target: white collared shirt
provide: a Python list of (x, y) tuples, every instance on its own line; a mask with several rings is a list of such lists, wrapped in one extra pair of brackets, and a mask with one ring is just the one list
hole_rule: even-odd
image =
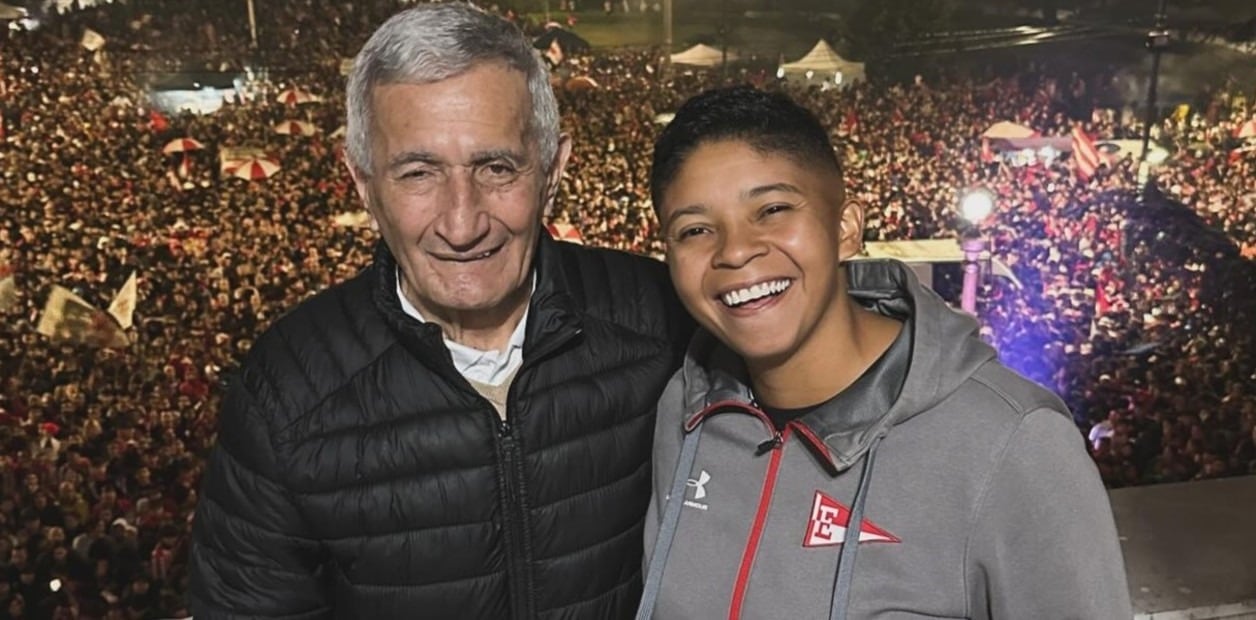
[[(447, 338), (443, 338), (445, 345), (449, 348), (454, 366), (459, 373), (467, 379), (494, 386), (500, 385), (515, 373), (522, 363), (528, 307), (513, 330), (505, 351), (490, 350), (485, 351), (461, 344)], [(397, 276), (397, 292), (403, 311), (408, 315), (422, 322), (427, 322), (416, 307), (404, 296), (401, 284), (402, 273), (398, 269)], [(533, 274), (530, 293), (535, 291), (535, 274)]]

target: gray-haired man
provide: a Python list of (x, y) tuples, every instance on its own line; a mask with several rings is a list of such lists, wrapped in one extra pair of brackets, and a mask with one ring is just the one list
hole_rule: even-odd
[(197, 618), (610, 618), (631, 616), (640, 589), (641, 529), (649, 493), (648, 464), (655, 400), (677, 363), (690, 325), (672, 294), (661, 264), (624, 254), (557, 243), (543, 232), (540, 213), (554, 197), (571, 146), (559, 133), (557, 106), (538, 58), (513, 25), (460, 3), (425, 5), (397, 14), (376, 32), (358, 56), (348, 83), (348, 158), (357, 189), (383, 238), (370, 269), (299, 306), (258, 339), (224, 402), (218, 446), (210, 460), (195, 524), (190, 607)]

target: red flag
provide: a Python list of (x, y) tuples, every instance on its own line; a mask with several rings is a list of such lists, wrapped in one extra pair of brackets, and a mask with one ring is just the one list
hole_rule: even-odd
[(1093, 139), (1082, 130), (1079, 125), (1071, 131), (1073, 155), (1078, 175), (1085, 181), (1092, 177), (1100, 164), (1100, 156)]
[(859, 123), (857, 113), (852, 109), (847, 111), (841, 126), (842, 131), (847, 134), (851, 134), (855, 132)]
[(1095, 286), (1095, 304), (1094, 313), (1096, 317), (1103, 316), (1111, 309), (1112, 303), (1108, 296), (1105, 282), (1101, 281)]
[(155, 132), (162, 132), (169, 128), (169, 120), (157, 110), (153, 110), (149, 112), (150, 128)]
[(981, 161), (988, 164), (994, 161), (994, 156), (988, 139), (982, 138)]

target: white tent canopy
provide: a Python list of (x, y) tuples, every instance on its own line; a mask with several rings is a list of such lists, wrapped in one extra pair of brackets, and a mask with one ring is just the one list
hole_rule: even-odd
[[(838, 55), (828, 43), (820, 39), (813, 48), (799, 60), (781, 65), (780, 70), (786, 75), (811, 74), (816, 79), (823, 81), (833, 80), (838, 85), (862, 81), (866, 78), (865, 69), (865, 64), (847, 60)], [(840, 73), (840, 79), (834, 79)]]
[[(698, 44), (688, 49), (671, 55), (669, 60), (674, 64), (707, 67), (711, 67), (721, 65), (725, 57), (721, 50), (702, 44)], [(730, 50), (726, 56), (730, 62), (738, 57)]]
[(1019, 124), (1007, 121), (1001, 121), (994, 124), (985, 131), (981, 136), (992, 139), (1012, 139), (1027, 138), (1037, 136), (1037, 132), (1032, 129)]

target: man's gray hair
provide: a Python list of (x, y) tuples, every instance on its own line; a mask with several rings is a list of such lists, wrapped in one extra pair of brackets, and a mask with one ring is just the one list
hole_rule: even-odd
[(507, 21), (462, 1), (419, 5), (405, 10), (388, 19), (371, 37), (356, 57), (348, 78), (346, 144), (348, 157), (353, 165), (368, 174), (372, 173), (370, 138), (372, 118), (372, 94), (376, 86), (397, 83), (422, 84), (435, 82), (457, 76), (484, 62), (502, 62), (525, 75), (531, 98), (532, 115), (525, 134), (538, 144), (542, 169), (548, 173), (556, 153), (559, 135), (559, 115), (557, 103), (549, 82), (548, 71), (519, 29)]

